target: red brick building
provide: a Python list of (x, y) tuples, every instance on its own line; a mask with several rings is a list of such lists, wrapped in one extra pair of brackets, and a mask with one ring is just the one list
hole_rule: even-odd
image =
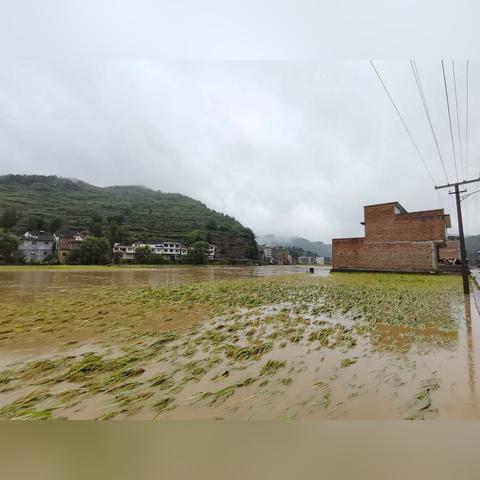
[(450, 215), (445, 215), (443, 209), (414, 212), (408, 212), (397, 202), (364, 206), (364, 216), (365, 236), (360, 238), (352, 238), (332, 239), (332, 269), (337, 271), (358, 270), (410, 272), (435, 272), (439, 270), (439, 248), (447, 247), (447, 240), (446, 229), (450, 227)]

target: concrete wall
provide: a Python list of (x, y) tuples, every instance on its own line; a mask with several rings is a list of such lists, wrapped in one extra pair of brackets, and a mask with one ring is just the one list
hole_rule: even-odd
[(439, 247), (439, 258), (445, 258), (449, 259), (452, 258), (459, 259), (461, 258), (460, 249), (460, 242), (457, 240), (449, 240), (446, 247)]

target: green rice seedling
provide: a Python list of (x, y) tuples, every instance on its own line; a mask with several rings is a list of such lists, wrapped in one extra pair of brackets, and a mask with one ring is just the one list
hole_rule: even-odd
[(334, 332), (335, 334), (335, 329), (332, 327), (327, 327), (325, 328), (319, 329), (311, 332), (308, 338), (309, 342), (317, 341), (319, 342), (321, 346), (329, 347), (330, 345), (329, 338)]
[(52, 418), (52, 410), (48, 409), (41, 410), (33, 409), (28, 409), (23, 411), (16, 417), (13, 419), (24, 420), (48, 420)]
[(161, 336), (151, 344), (150, 344), (149, 348), (154, 349), (152, 350), (157, 350), (164, 347), (167, 344), (177, 339), (177, 335), (174, 331), (169, 331), (164, 333)]
[(79, 397), (83, 392), (77, 389), (69, 389), (71, 390), (66, 390), (59, 393), (55, 395), (55, 397), (64, 402), (69, 402)]
[(352, 359), (348, 359), (342, 359), (341, 364), (341, 368), (345, 368), (356, 363), (358, 359), (354, 358)]
[(278, 370), (285, 367), (286, 365), (286, 361), (270, 360), (268, 360), (262, 367), (260, 371), (260, 376), (271, 376), (275, 374)]
[[(9, 419), (16, 418), (24, 418), (28, 416), (32, 417), (37, 410), (36, 410), (34, 405), (52, 396), (50, 394), (42, 391), (35, 391), (0, 408), (0, 418), (5, 418)], [(46, 419), (46, 414), (40, 416)]]
[(175, 399), (172, 397), (165, 397), (160, 400), (153, 405), (154, 410), (159, 414), (163, 412), (168, 409), (172, 409), (173, 405), (172, 405)]
[(215, 392), (205, 392), (199, 395), (199, 399), (210, 399), (209, 405), (212, 406), (218, 405), (222, 403), (236, 392), (237, 389), (242, 387), (247, 386), (255, 382), (256, 380), (252, 378), (248, 378), (246, 379), (231, 385), (223, 388)]
[(65, 376), (65, 380), (72, 381), (80, 381), (84, 380), (89, 375), (93, 373), (102, 371), (104, 368), (104, 363), (102, 359), (97, 354), (89, 352), (83, 355), (81, 360), (72, 365), (72, 366)]
[(253, 359), (257, 360), (264, 354), (272, 350), (273, 346), (273, 343), (263, 343), (257, 342), (255, 344), (240, 348), (229, 344), (224, 344), (225, 351), (225, 355), (236, 360), (246, 360)]
[(408, 406), (408, 411), (406, 415), (406, 420), (421, 420), (434, 418), (437, 413), (437, 409), (433, 408), (431, 394), (435, 391), (439, 389), (440, 385), (435, 377), (433, 377), (426, 381), (421, 385), (421, 389), (415, 396), (412, 402)]
[(199, 381), (201, 377), (205, 375), (207, 370), (202, 366), (200, 361), (193, 361), (187, 363), (183, 365), (182, 369), (186, 374), (183, 381)]
[(113, 418), (119, 414), (119, 412), (113, 411), (109, 412), (108, 412), (101, 416), (97, 418), (95, 419), (104, 421), (113, 419)]
[(0, 385), (5, 385), (9, 383), (16, 378), (16, 373), (11, 370), (5, 370), (0, 372)]
[(303, 338), (305, 332), (305, 328), (301, 328), (297, 330), (289, 337), (290, 342), (298, 344)]
[(342, 347), (346, 351), (356, 346), (357, 342), (355, 338), (351, 334), (352, 331), (341, 325), (340, 326), (334, 338), (333, 343), (333, 347)]
[(162, 390), (167, 389), (173, 386), (174, 384), (173, 378), (170, 375), (163, 373), (160, 374), (155, 376), (149, 379), (149, 382), (150, 386), (154, 387), (158, 387)]

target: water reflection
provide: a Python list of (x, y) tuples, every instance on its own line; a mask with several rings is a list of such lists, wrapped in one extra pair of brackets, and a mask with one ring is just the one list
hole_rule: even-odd
[[(0, 271), (0, 301), (25, 300), (33, 299), (39, 295), (68, 293), (71, 289), (79, 290), (97, 285), (126, 287), (131, 286), (175, 286), (188, 283), (238, 278), (261, 277), (276, 275), (299, 273), (305, 273), (305, 266), (271, 266), (253, 267), (231, 266), (164, 266), (156, 268), (136, 268), (89, 270), (32, 270)], [(326, 275), (330, 272), (328, 267), (318, 267), (314, 269), (316, 275)]]

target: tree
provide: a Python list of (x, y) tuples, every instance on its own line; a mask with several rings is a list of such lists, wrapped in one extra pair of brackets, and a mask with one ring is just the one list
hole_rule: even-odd
[(134, 256), (135, 260), (135, 263), (140, 264), (146, 264), (151, 262), (152, 260), (153, 254), (152, 256), (152, 251), (149, 246), (146, 246), (142, 247), (138, 247), (135, 252)]
[(209, 246), (208, 242), (202, 241), (198, 241), (193, 244), (188, 256), (188, 262), (194, 264), (204, 264), (207, 262)]
[(3, 213), (0, 219), (0, 227), (7, 229), (9, 229), (13, 227), (17, 224), (18, 220), (18, 215), (15, 209), (6, 209)]
[(90, 225), (90, 229), (91, 233), (95, 236), (100, 237), (103, 235), (103, 220), (101, 216), (97, 214), (93, 214), (92, 217)]
[(192, 231), (187, 234), (186, 233), (185, 239), (188, 244), (193, 244), (197, 242), (202, 241), (205, 239), (205, 235), (199, 230), (198, 229)]
[(45, 226), (45, 216), (43, 215), (35, 215), (31, 217), (30, 218), (28, 222), (28, 230), (32, 231), (36, 231), (36, 232), (44, 230)]
[(217, 222), (213, 219), (210, 219), (207, 223), (207, 229), (210, 230), (217, 230), (218, 228)]
[(56, 218), (51, 219), (49, 223), (49, 232), (51, 233), (55, 233), (61, 227), (63, 222), (62, 221), (59, 217), (54, 217)]
[(49, 265), (60, 265), (61, 263), (57, 252), (52, 254), (48, 255), (45, 259), (43, 263), (45, 263)]
[(0, 256), (3, 261), (7, 261), (13, 257), (18, 248), (19, 243), (19, 239), (14, 235), (6, 231), (0, 231)]
[(109, 224), (108, 233), (108, 241), (109, 239), (111, 246), (115, 243), (123, 241), (122, 240), (124, 235), (123, 230), (120, 224), (115, 221)]
[(67, 257), (66, 262), (76, 264), (103, 264), (108, 263), (109, 259), (110, 245), (107, 239), (102, 237), (97, 237), (89, 236), (91, 237), (86, 237), (80, 245), (79, 249), (70, 253)]

